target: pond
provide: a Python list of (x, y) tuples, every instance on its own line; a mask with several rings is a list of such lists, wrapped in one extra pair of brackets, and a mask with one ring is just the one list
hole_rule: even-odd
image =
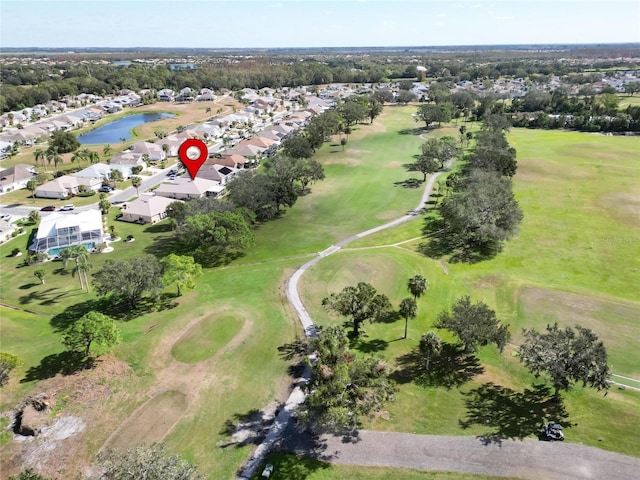
[(123, 117), (102, 126), (96, 129), (78, 136), (79, 142), (84, 145), (91, 144), (98, 144), (119, 143), (122, 139), (129, 140), (131, 137), (129, 131), (139, 125), (155, 121), (166, 118), (170, 118), (176, 115), (168, 113), (143, 113)]

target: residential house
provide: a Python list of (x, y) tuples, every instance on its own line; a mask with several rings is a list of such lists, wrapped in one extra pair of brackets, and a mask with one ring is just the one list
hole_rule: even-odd
[(196, 101), (214, 101), (215, 97), (213, 91), (207, 88), (202, 88), (199, 93), (196, 97)]
[(212, 164), (221, 165), (238, 169), (244, 168), (246, 162), (247, 162), (246, 158), (241, 155), (236, 154), (228, 155), (229, 154), (223, 155), (215, 154), (212, 158), (211, 154), (210, 157), (204, 164)]
[(6, 158), (8, 158), (11, 154), (13, 147), (13, 142), (2, 140), (0, 140), (0, 160)]
[(97, 178), (102, 180), (100, 181), (108, 181), (111, 170), (119, 170), (123, 177), (126, 178), (125, 173), (130, 172), (130, 168), (117, 165), (109, 165), (102, 163), (98, 163), (92, 165), (77, 172), (72, 174), (74, 177), (83, 178)]
[(240, 155), (246, 158), (245, 165), (250, 164), (255, 165), (262, 156), (262, 152), (267, 149), (262, 147), (258, 147), (253, 145), (238, 145), (225, 150), (225, 154), (230, 155)]
[(64, 114), (53, 118), (65, 122), (69, 125), (75, 128), (81, 127), (84, 123), (84, 119), (82, 116), (78, 116), (74, 114)]
[(73, 245), (82, 245), (90, 249), (103, 242), (102, 220), (100, 210), (93, 209), (77, 213), (62, 213), (54, 212), (42, 219), (34, 240), (29, 249), (33, 251), (56, 255), (62, 250)]
[(254, 146), (263, 149), (260, 153), (264, 156), (268, 156), (272, 154), (276, 151), (279, 146), (279, 142), (268, 138), (257, 136), (259, 137), (253, 137), (247, 140), (243, 140), (237, 144), (237, 147), (250, 146)]
[(179, 138), (175, 135), (169, 135), (161, 139), (156, 142), (155, 145), (159, 145), (164, 150), (164, 144), (168, 145), (168, 149), (165, 153), (170, 157), (177, 157), (180, 145), (182, 144), (184, 140), (183, 138)]
[(222, 185), (226, 184), (238, 171), (238, 169), (231, 167), (214, 163), (213, 162), (218, 159), (210, 159), (203, 164), (198, 171), (196, 178), (202, 178), (215, 181)]
[(161, 161), (166, 159), (166, 154), (164, 151), (162, 146), (155, 143), (140, 141), (133, 144), (130, 150), (135, 153), (139, 153), (144, 155), (148, 155), (150, 161)]
[(224, 186), (220, 185), (217, 181), (198, 177), (192, 180), (189, 176), (181, 176), (170, 182), (162, 183), (154, 192), (156, 195), (172, 199), (186, 200), (208, 196), (216, 197), (224, 190)]
[(16, 226), (4, 220), (0, 220), (0, 243), (3, 243), (11, 238), (12, 233), (16, 230)]
[(270, 129), (266, 129), (258, 132), (258, 136), (264, 138), (272, 140), (278, 143), (280, 143), (285, 135), (283, 133)]
[(190, 87), (184, 87), (178, 94), (175, 98), (176, 101), (181, 102), (190, 102), (194, 100), (194, 93)]
[(156, 223), (167, 217), (167, 206), (177, 200), (153, 194), (141, 194), (138, 199), (127, 203), (121, 209), (122, 216), (118, 219), (126, 222), (149, 223)]
[(164, 101), (169, 102), (174, 101), (175, 97), (175, 93), (173, 90), (169, 89), (162, 89), (157, 92), (158, 100), (160, 101)]
[(64, 175), (37, 187), (34, 195), (39, 198), (65, 199), (78, 194), (82, 190), (98, 190), (102, 184), (102, 178), (95, 177), (91, 178), (85, 177), (79, 177), (68, 175)]
[(116, 113), (121, 112), (123, 108), (122, 105), (116, 102), (104, 102), (100, 104), (100, 106), (105, 112), (110, 113)]
[(17, 130), (2, 136), (3, 140), (8, 142), (20, 144), (30, 146), (34, 145), (39, 137), (39, 135), (25, 129)]
[(207, 122), (197, 126), (189, 128), (189, 131), (194, 133), (201, 139), (207, 141), (211, 139), (220, 138), (224, 135), (224, 130), (218, 126)]
[(33, 166), (23, 164), (19, 164), (6, 169), (0, 170), (0, 193), (3, 193), (23, 188), (25, 188), (29, 180), (33, 178), (36, 174), (36, 172)]
[(115, 153), (111, 158), (109, 164), (112, 168), (120, 170), (124, 178), (128, 178), (131, 177), (132, 173), (131, 169), (136, 166), (142, 167), (142, 170), (146, 170), (147, 166), (142, 153), (129, 152)]

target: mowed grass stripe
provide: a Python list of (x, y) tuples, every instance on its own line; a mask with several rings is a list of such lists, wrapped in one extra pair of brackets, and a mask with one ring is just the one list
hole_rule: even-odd
[(204, 318), (182, 335), (174, 345), (171, 351), (172, 356), (177, 360), (186, 363), (195, 363), (207, 359), (214, 355), (232, 339), (240, 330), (245, 320), (241, 316), (231, 313), (224, 313)]
[(295, 206), (287, 211), (282, 218), (262, 225), (256, 237), (256, 246), (248, 251), (241, 262), (250, 262), (323, 250), (338, 241), (402, 215), (416, 206), (421, 194), (420, 189), (407, 189), (393, 184), (416, 175), (405, 170), (401, 165), (413, 162), (422, 141), (417, 135), (399, 135), (398, 130), (415, 127), (415, 123), (410, 115), (415, 107), (386, 107), (384, 113), (371, 124), (356, 125), (344, 153), (337, 137), (323, 146), (315, 157), (325, 168), (326, 179), (311, 186), (312, 193), (299, 198)]

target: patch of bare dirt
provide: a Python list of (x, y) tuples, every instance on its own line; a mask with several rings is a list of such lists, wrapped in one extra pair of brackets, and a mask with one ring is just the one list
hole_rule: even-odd
[(222, 307), (204, 315), (193, 319), (185, 324), (179, 325), (173, 330), (164, 335), (156, 347), (151, 357), (157, 360), (156, 381), (148, 394), (152, 397), (127, 418), (104, 444), (102, 448), (116, 447), (127, 448), (143, 442), (153, 441), (160, 442), (169, 434), (182, 417), (196, 409), (202, 400), (201, 393), (213, 386), (228, 380), (216, 374), (214, 367), (220, 357), (242, 343), (252, 331), (253, 323), (250, 319), (246, 318), (240, 331), (232, 339), (213, 356), (200, 362), (187, 364), (174, 360), (170, 353), (173, 346), (181, 337), (198, 323), (211, 316), (227, 311), (230, 307)]
[(94, 434), (103, 430), (113, 418), (106, 405), (115, 394), (112, 389), (114, 380), (125, 378), (132, 372), (126, 363), (117, 360), (110, 356), (105, 356), (97, 361), (94, 367), (68, 376), (59, 375), (53, 378), (42, 380), (36, 392), (21, 401), (12, 409), (1, 414), (10, 418), (12, 430), (16, 432), (9, 443), (3, 446), (0, 458), (2, 465), (2, 475), (14, 475), (26, 468), (31, 468), (45, 477), (57, 479), (72, 478), (89, 460), (90, 452), (88, 446)]
[(499, 274), (492, 274), (488, 275), (483, 275), (471, 288), (478, 289), (493, 289), (499, 285), (502, 282), (503, 276)]
[(184, 393), (174, 390), (170, 390), (158, 394), (145, 403), (132, 414), (112, 435), (105, 443), (104, 448), (125, 449), (134, 445), (149, 444), (162, 441), (167, 434), (178, 422), (188, 407), (188, 397)]
[[(640, 193), (635, 192), (616, 192), (603, 195), (598, 198), (598, 202), (600, 206), (606, 209), (608, 214), (622, 224), (640, 227)], [(640, 243), (640, 238), (636, 240)]]
[[(348, 157), (336, 157), (322, 162), (326, 165), (342, 165), (355, 166), (360, 165), (361, 161), (354, 158)], [(348, 149), (347, 152), (354, 153)]]

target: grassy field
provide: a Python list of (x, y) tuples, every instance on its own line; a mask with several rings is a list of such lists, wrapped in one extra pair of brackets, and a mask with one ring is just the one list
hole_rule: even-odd
[[(375, 419), (369, 427), (387, 430), (450, 434), (483, 434), (487, 429), (475, 424), (463, 430), (459, 424), (467, 414), (467, 393), (491, 381), (508, 389), (509, 396), (520, 394), (535, 381), (511, 354), (522, 340), (521, 327), (544, 328), (545, 323), (556, 322), (571, 326), (578, 323), (593, 329), (607, 345), (613, 372), (634, 378), (640, 377), (640, 358), (633, 339), (640, 337), (638, 292), (640, 265), (636, 250), (640, 237), (637, 181), (639, 172), (634, 153), (640, 146), (639, 139), (561, 132), (515, 130), (510, 135), (511, 143), (518, 149), (519, 167), (514, 184), (515, 194), (525, 214), (520, 234), (494, 259), (473, 265), (440, 263), (414, 252), (423, 239), (383, 248), (374, 248), (409, 240), (418, 234), (421, 221), (411, 222), (394, 231), (382, 232), (349, 245), (354, 249), (327, 257), (302, 278), (302, 297), (313, 318), (321, 324), (342, 322), (319, 307), (323, 297), (357, 281), (369, 281), (388, 296), (396, 306), (406, 294), (406, 279), (420, 273), (430, 280), (429, 292), (419, 301), (420, 315), (409, 327), (409, 340), (400, 340), (404, 323), (365, 325), (366, 336), (356, 347), (363, 351), (376, 352), (396, 364), (401, 371), (406, 368), (407, 354), (416, 346), (421, 334), (429, 329), (439, 312), (450, 307), (456, 297), (465, 293), (487, 302), (510, 327), (514, 337), (504, 356), (487, 346), (478, 353), (484, 373), (460, 387), (422, 386), (399, 377), (401, 385), (397, 400), (389, 406), (390, 420)], [(569, 420), (578, 424), (567, 433), (570, 440), (636, 455), (635, 446), (640, 438), (636, 429), (625, 427), (640, 422), (640, 397), (637, 392), (614, 390), (607, 397), (579, 387), (564, 397)], [(532, 433), (512, 428), (508, 432), (519, 435)], [(611, 415), (603, 416), (597, 411), (608, 411)], [(544, 413), (542, 403), (535, 408)], [(621, 421), (610, 422), (612, 415)], [(505, 425), (491, 425), (496, 429)]]
[[(287, 362), (278, 357), (277, 348), (302, 333), (286, 302), (283, 289), (287, 277), (305, 260), (288, 257), (322, 250), (337, 241), (401, 215), (415, 207), (421, 192), (395, 185), (411, 176), (401, 166), (412, 161), (422, 140), (416, 135), (397, 133), (417, 126), (409, 115), (415, 107), (390, 108), (372, 125), (360, 125), (350, 137), (345, 153), (334, 141), (318, 152), (328, 177), (280, 218), (259, 228), (255, 247), (229, 267), (205, 271), (196, 288), (176, 300), (170, 287), (164, 308), (120, 322), (123, 340), (114, 353), (114, 361), (126, 362), (130, 372), (116, 376), (104, 374), (103, 384), (112, 386), (113, 395), (88, 412), (95, 420), (85, 435), (84, 455), (88, 458), (111, 436), (126, 443), (127, 436), (116, 432), (137, 411), (145, 419), (159, 404), (169, 419), (157, 435), (196, 464), (212, 478), (230, 478), (251, 448), (218, 445), (229, 441), (228, 426), (272, 401), (284, 399), (288, 390)], [(468, 293), (489, 303), (512, 328), (516, 345), (520, 328), (556, 320), (570, 324), (584, 320), (611, 346), (611, 360), (617, 374), (637, 377), (638, 355), (628, 339), (638, 338), (638, 258), (633, 252), (638, 235), (637, 170), (633, 154), (640, 146), (637, 139), (557, 132), (515, 131), (510, 136), (519, 153), (519, 171), (513, 187), (526, 215), (521, 232), (496, 259), (474, 265), (439, 263), (416, 254), (422, 223), (419, 219), (348, 245), (355, 248), (389, 245), (411, 240), (398, 246), (345, 251), (325, 259), (303, 276), (301, 295), (318, 324), (340, 321), (319, 308), (322, 297), (360, 279), (370, 281), (397, 304), (405, 295), (406, 278), (419, 272), (430, 280), (430, 289), (420, 303), (420, 316), (409, 325), (409, 339), (396, 342), (403, 332), (402, 322), (365, 326), (367, 336), (356, 348), (381, 354), (398, 366), (441, 310), (450, 306), (457, 296)], [(0, 301), (41, 315), (1, 308), (3, 348), (23, 357), (26, 365), (16, 373), (16, 379), (63, 351), (54, 316), (97, 297), (80, 291), (78, 282), (56, 262), (44, 263), (46, 285), (40, 285), (33, 273), (34, 267), (20, 267), (21, 258), (7, 257), (14, 247), (27, 248), (27, 235), (0, 246)], [(523, 392), (534, 380), (511, 355), (513, 345), (501, 356), (487, 346), (478, 355), (485, 372), (461, 387), (452, 384), (450, 388), (420, 385), (399, 374), (398, 400), (389, 406), (389, 419), (374, 418), (367, 428), (425, 433), (483, 434), (487, 426), (471, 425), (463, 431), (458, 422), (467, 416), (469, 392), (490, 381), (503, 386), (505, 401)], [(639, 436), (631, 427), (639, 423), (639, 394), (629, 391), (612, 391), (605, 399), (599, 393), (578, 389), (564, 397), (570, 421), (580, 424), (567, 430), (568, 439), (634, 455)], [(113, 220), (119, 209), (112, 209), (107, 223), (116, 225), (118, 237), (135, 236), (134, 243), (115, 242), (113, 253), (90, 256), (94, 272), (109, 258), (126, 259), (145, 253), (162, 254), (162, 238), (172, 234), (166, 223), (146, 227)], [(12, 382), (3, 391), (1, 409), (8, 408), (39, 385), (36, 381)], [(315, 470), (309, 478), (374, 478), (369, 470), (334, 467)], [(472, 478), (445, 476), (388, 471), (389, 478)], [(133, 440), (149, 426), (144, 421), (127, 435)], [(456, 133), (455, 126), (432, 134)], [(535, 411), (546, 411), (544, 404), (534, 404)]]
[(400, 108), (387, 108), (382, 119), (377, 119), (373, 125), (366, 124), (355, 127), (344, 152), (338, 144), (339, 139), (324, 145), (315, 158), (323, 164), (327, 179), (312, 186), (312, 194), (299, 198), (297, 204), (282, 217), (261, 227), (256, 239), (256, 245), (240, 262), (252, 262), (267, 259), (314, 252), (323, 250), (337, 241), (400, 216), (415, 207), (421, 195), (420, 189), (408, 189), (396, 184), (416, 175), (405, 170), (402, 165), (413, 162), (422, 140), (416, 135), (399, 135), (399, 130), (416, 127), (409, 114), (415, 107)]
[[(341, 480), (345, 479), (354, 480), (435, 480), (484, 480), (492, 478), (487, 476), (448, 472), (423, 472), (405, 469), (378, 468), (335, 465), (310, 459), (302, 458), (291, 455), (278, 453), (269, 455), (266, 463), (270, 463), (275, 467), (271, 480)], [(259, 480), (259, 476), (262, 469), (259, 469), (252, 479)], [(508, 477), (500, 477), (507, 480)]]

